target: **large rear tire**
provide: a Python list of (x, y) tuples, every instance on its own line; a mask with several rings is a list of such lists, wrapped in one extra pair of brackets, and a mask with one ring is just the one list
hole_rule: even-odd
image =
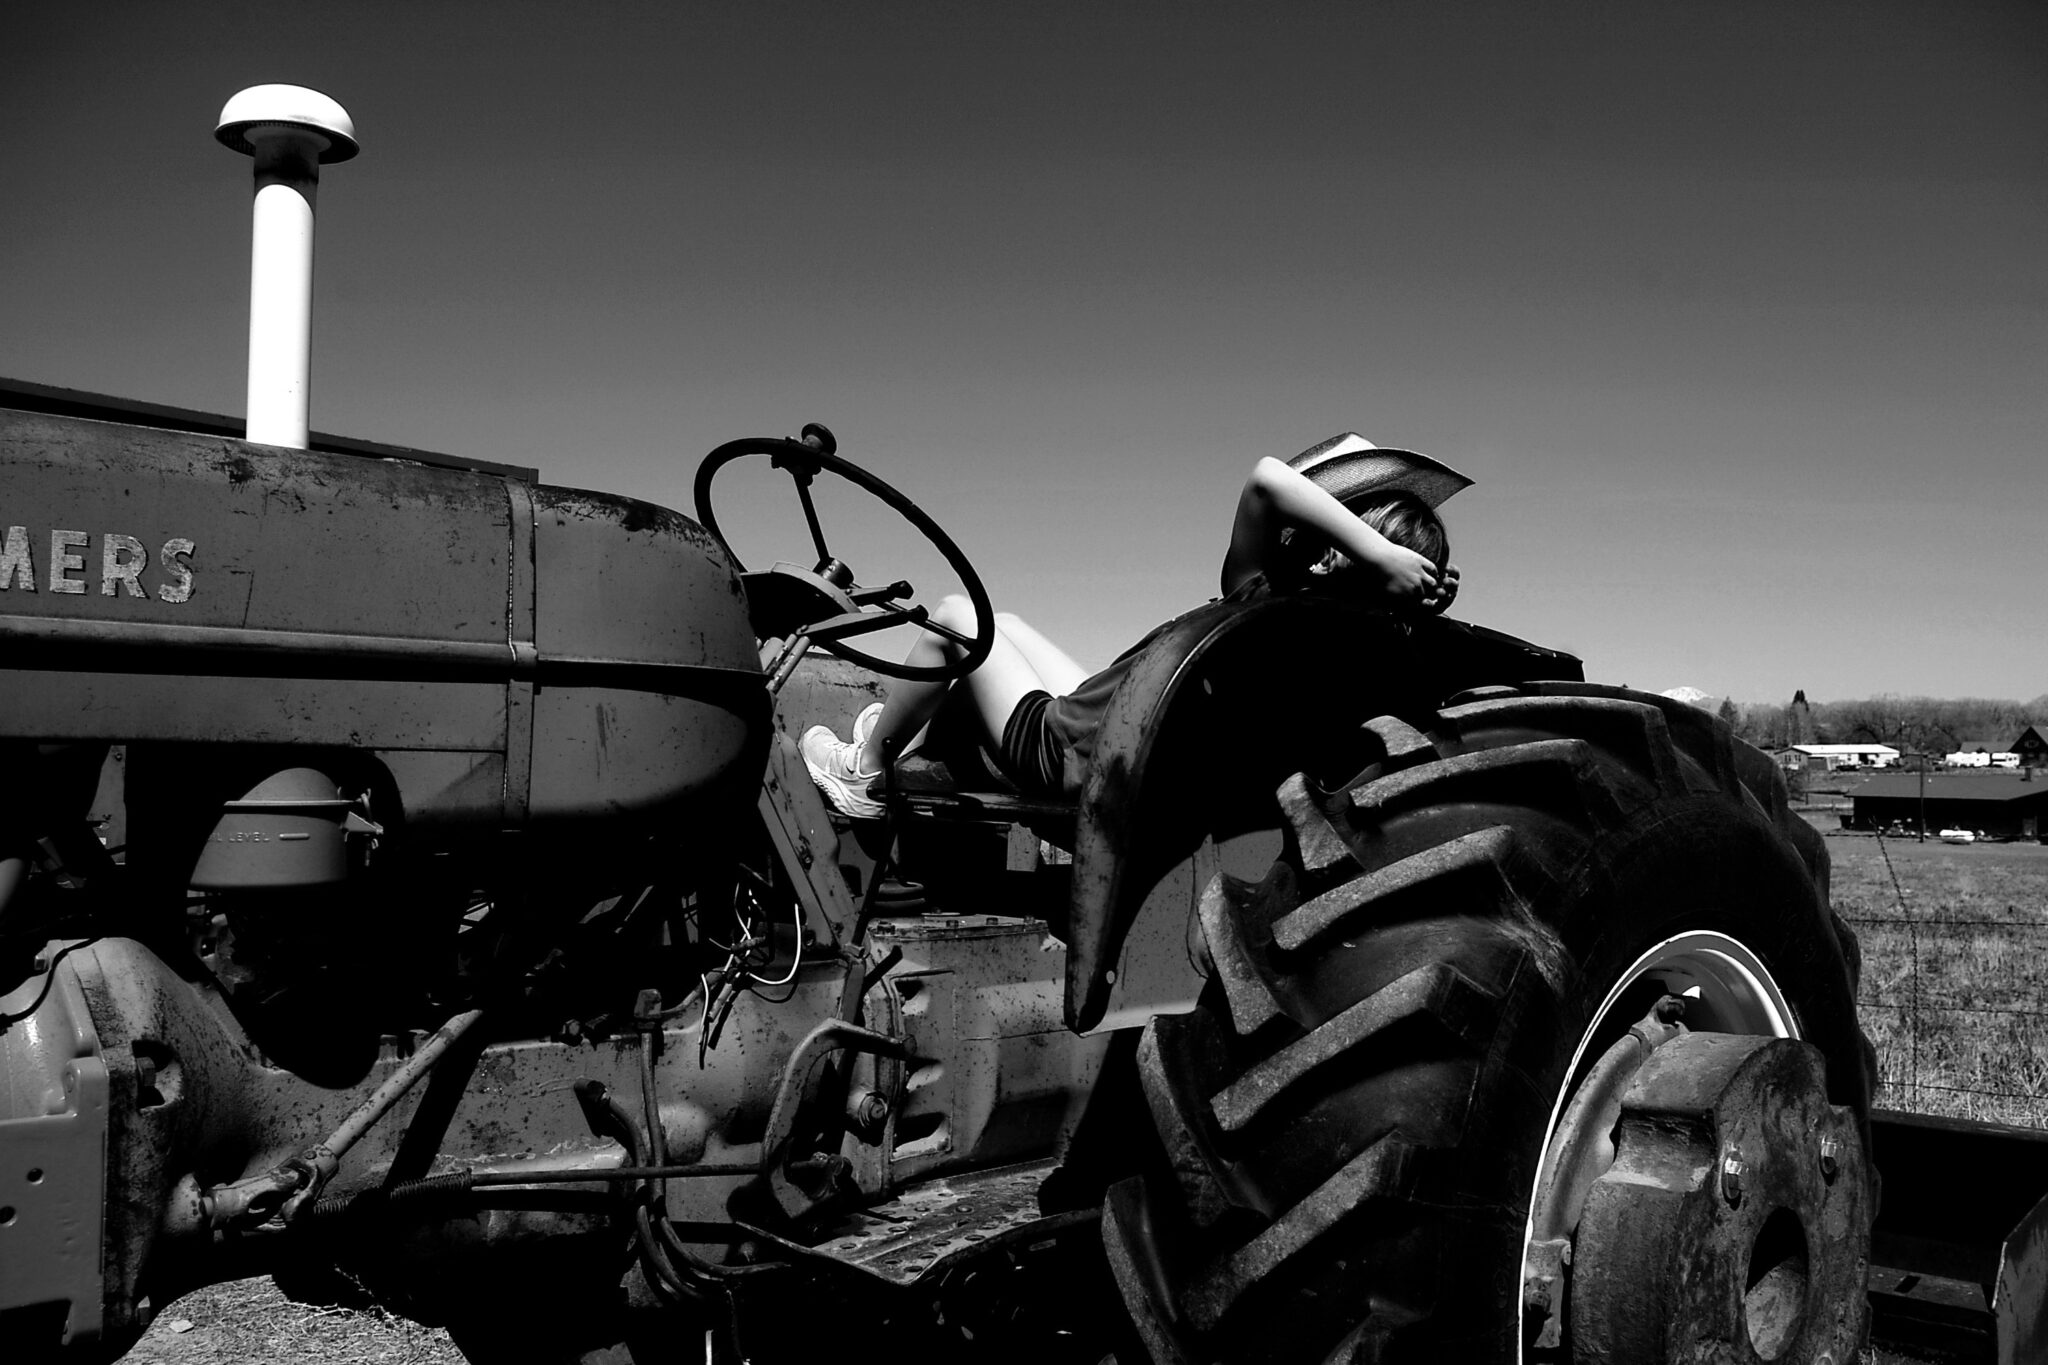
[(1539, 1166), (1567, 1096), (1604, 1050), (1666, 995), (1702, 985), (1685, 1018), (1691, 1029), (1799, 1037), (1826, 1060), (1826, 1103), (1850, 1111), (1865, 1140), (1874, 1059), (1856, 1024), (1854, 936), (1828, 909), (1826, 853), (1816, 833), (1788, 809), (1776, 768), (1702, 710), (1650, 695), (1574, 683), (1469, 692), (1435, 716), (1373, 721), (1381, 758), (1334, 789), (1297, 775), (1279, 791), (1291, 831), (1283, 856), (1258, 884), (1219, 876), (1200, 907), (1215, 976), (1199, 1010), (1148, 1025), (1138, 1066), (1166, 1168), (1110, 1189), (1104, 1239), (1132, 1314), (1157, 1361), (1513, 1361), (1524, 1357), (1523, 1262)]

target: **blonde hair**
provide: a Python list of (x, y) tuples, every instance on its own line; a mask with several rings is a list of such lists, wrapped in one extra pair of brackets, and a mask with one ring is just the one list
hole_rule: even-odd
[(1362, 498), (1346, 506), (1362, 521), (1392, 542), (1410, 549), (1431, 560), (1441, 572), (1449, 558), (1449, 539), (1447, 530), (1438, 512), (1414, 494), (1403, 491), (1394, 491)]
[[(1441, 573), (1449, 561), (1449, 534), (1439, 514), (1419, 497), (1406, 491), (1391, 490), (1362, 495), (1346, 504), (1347, 509), (1391, 542), (1429, 558)], [(1275, 587), (1300, 588), (1319, 581), (1322, 586), (1336, 590), (1355, 565), (1350, 558), (1319, 535), (1290, 528), (1282, 533), (1285, 563)]]

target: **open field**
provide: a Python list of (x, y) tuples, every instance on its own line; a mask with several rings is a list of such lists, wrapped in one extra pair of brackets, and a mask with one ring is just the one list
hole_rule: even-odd
[(1859, 1003), (1865, 1028), (1876, 1045), (1884, 1084), (1876, 1100), (1882, 1107), (2048, 1127), (2048, 846), (2032, 843), (1956, 845), (1836, 834), (1829, 838), (1835, 909), (1855, 926), (1865, 955)]

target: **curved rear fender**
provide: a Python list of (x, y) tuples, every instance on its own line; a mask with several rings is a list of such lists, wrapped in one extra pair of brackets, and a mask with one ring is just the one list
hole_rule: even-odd
[(1445, 697), (1477, 685), (1583, 678), (1579, 660), (1484, 628), (1438, 618), (1409, 622), (1330, 598), (1300, 595), (1244, 603), (1216, 602), (1179, 618), (1142, 654), (1110, 700), (1077, 813), (1065, 1009), (1068, 1026), (1083, 1033), (1102, 1025), (1118, 983), (1113, 979), (1133, 924), (1156, 890), (1186, 886), (1186, 915), (1192, 913), (1214, 857), (1204, 858), (1205, 845), (1282, 827), (1275, 789), (1296, 771), (1341, 781), (1374, 756), (1363, 722), (1382, 714), (1425, 716)]

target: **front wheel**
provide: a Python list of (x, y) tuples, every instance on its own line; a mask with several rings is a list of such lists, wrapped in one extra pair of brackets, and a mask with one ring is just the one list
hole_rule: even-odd
[(1826, 902), (1827, 859), (1817, 835), (1787, 809), (1776, 769), (1703, 711), (1649, 695), (1573, 683), (1473, 692), (1434, 716), (1374, 720), (1380, 760), (1335, 789), (1298, 775), (1280, 789), (1291, 832), (1284, 854), (1260, 883), (1218, 878), (1200, 913), (1215, 976), (1200, 1009), (1152, 1021), (1140, 1046), (1140, 1076), (1165, 1155), (1162, 1169), (1111, 1188), (1104, 1238), (1132, 1314), (1157, 1361), (1484, 1361), (1852, 1358), (1868, 1327), (1862, 1291), (1873, 1197), (1863, 1158), (1874, 1059), (1854, 1019), (1856, 944)]

